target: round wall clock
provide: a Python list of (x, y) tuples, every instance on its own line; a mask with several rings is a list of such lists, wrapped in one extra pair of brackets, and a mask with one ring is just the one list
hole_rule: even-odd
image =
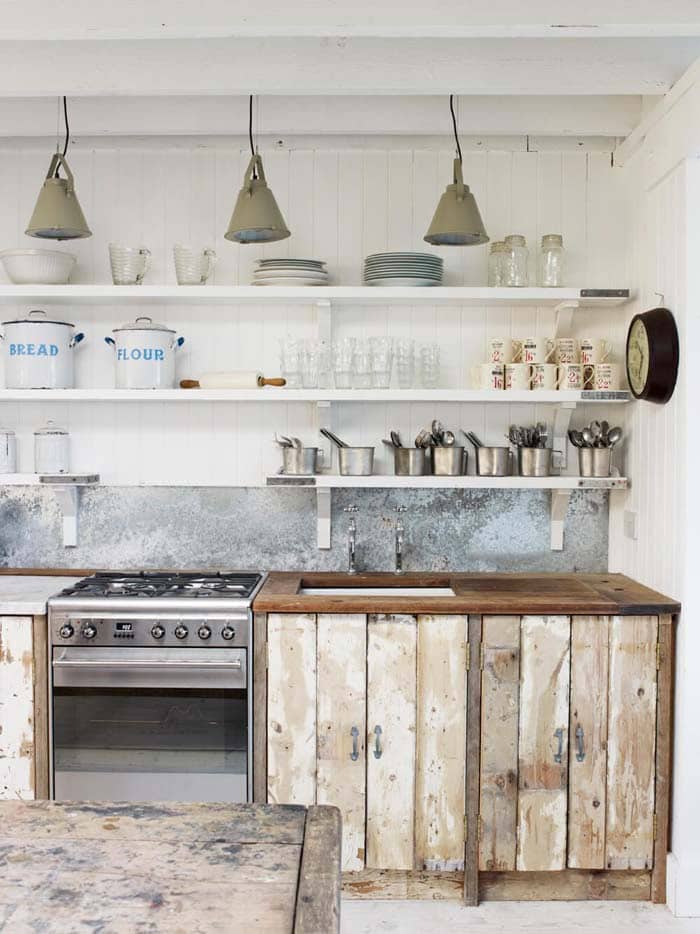
[(635, 316), (632, 320), (628, 331), (626, 347), (626, 363), (628, 382), (635, 398), (657, 403), (666, 403), (671, 398), (676, 384), (679, 361), (679, 339), (675, 320), (670, 310), (663, 307), (658, 307)]

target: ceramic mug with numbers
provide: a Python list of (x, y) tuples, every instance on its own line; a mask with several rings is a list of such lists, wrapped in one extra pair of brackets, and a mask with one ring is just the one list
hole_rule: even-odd
[(617, 391), (620, 387), (620, 377), (619, 366), (615, 364), (601, 363), (592, 367), (593, 371), (592, 389), (599, 391)]
[(478, 390), (503, 390), (504, 386), (504, 367), (500, 364), (486, 363), (472, 369), (472, 380), (474, 388)]
[(527, 390), (531, 389), (532, 367), (530, 364), (518, 363), (510, 363), (505, 365), (505, 390)]
[(536, 363), (532, 365), (532, 390), (555, 390), (558, 388), (557, 384), (558, 366), (553, 363)]
[(591, 366), (608, 362), (612, 349), (611, 344), (607, 341), (603, 339), (587, 338), (582, 338), (580, 342), (581, 362), (582, 364)]
[(557, 388), (564, 390), (580, 390), (584, 388), (584, 365), (577, 363), (562, 363), (559, 365), (558, 380), (558, 384)]
[(562, 364), (577, 363), (579, 360), (579, 352), (577, 342), (574, 338), (557, 338), (555, 342), (556, 347), (555, 356), (555, 362)]
[(489, 362), (496, 364), (507, 364), (520, 362), (522, 355), (522, 341), (509, 338), (492, 338), (488, 340)]
[(541, 337), (534, 338), (526, 338), (523, 342), (522, 362), (533, 364), (543, 364), (552, 362), (554, 358), (556, 348), (555, 343), (551, 338)]

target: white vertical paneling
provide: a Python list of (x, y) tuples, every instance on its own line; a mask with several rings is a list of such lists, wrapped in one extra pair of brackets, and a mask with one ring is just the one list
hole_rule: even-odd
[[(386, 250), (414, 249), (443, 255), (448, 284), (480, 285), (486, 282), (488, 247), (434, 249), (422, 240), (440, 196), (452, 177), (453, 149), (426, 149), (410, 139), (388, 150), (276, 149), (264, 152), (266, 176), (293, 235), (287, 240), (261, 246), (239, 245), (223, 239), (250, 154), (216, 145), (150, 145), (77, 150), (70, 155), (80, 198), (94, 237), (59, 246), (80, 256), (75, 282), (110, 282), (108, 243), (113, 240), (146, 245), (154, 256), (148, 282), (175, 282), (172, 248), (177, 241), (217, 249), (216, 284), (249, 283), (256, 259), (262, 256), (312, 256), (327, 260), (333, 283), (359, 284), (365, 254)], [(279, 453), (270, 440), (275, 430), (299, 435), (308, 443), (315, 441), (313, 406), (266, 404), (262, 393), (260, 403), (229, 405), (86, 405), (0, 406), (0, 417), (19, 430), (21, 469), (32, 469), (32, 431), (50, 415), (71, 429), (74, 465), (99, 470), (108, 483), (134, 484), (148, 481), (234, 485), (260, 484), (279, 464)], [(516, 231), (528, 237), (533, 282), (538, 239), (542, 233), (562, 231), (568, 250), (570, 283), (624, 284), (624, 215), (616, 189), (618, 172), (605, 154), (478, 150), (464, 152), (464, 177), (476, 196), (492, 240)], [(273, 377), (279, 373), (279, 339), (285, 335), (312, 336), (315, 317), (314, 307), (270, 305), (265, 307), (155, 307), (141, 311), (173, 326), (187, 341), (178, 355), (178, 379), (217, 369), (258, 369)], [(417, 343), (438, 341), (442, 357), (442, 386), (470, 387), (472, 367), (485, 359), (487, 337), (552, 333), (553, 313), (539, 309), (382, 308), (347, 308), (334, 317), (334, 335), (413, 337)], [(352, 441), (378, 444), (389, 427), (397, 427), (408, 440), (433, 417), (472, 429), (498, 443), (509, 420), (527, 421), (546, 411), (537, 407), (516, 407), (504, 406), (407, 404), (339, 405), (336, 427)], [(37, 246), (23, 234), (51, 154), (43, 148), (17, 149), (6, 143), (0, 150), (0, 246)], [(107, 387), (113, 385), (113, 354), (102, 338), (140, 309), (79, 307), (70, 310), (70, 318), (89, 338), (76, 355), (77, 385)], [(614, 333), (618, 353), (624, 337), (623, 317), (604, 313), (582, 315), (588, 333)], [(672, 222), (649, 204), (647, 215), (656, 233), (649, 236), (650, 247), (673, 242)], [(639, 274), (670, 294), (673, 271), (657, 265)], [(648, 528), (664, 534), (662, 510), (648, 518)], [(377, 446), (379, 470), (391, 472), (391, 459)], [(635, 445), (646, 452), (651, 433), (641, 428)], [(634, 491), (645, 502), (653, 503), (643, 482)], [(670, 445), (676, 440), (669, 420), (663, 436)]]

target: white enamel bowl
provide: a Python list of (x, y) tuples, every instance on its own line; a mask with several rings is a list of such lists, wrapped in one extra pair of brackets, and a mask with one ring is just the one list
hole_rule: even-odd
[(66, 284), (76, 263), (77, 258), (74, 254), (50, 250), (19, 249), (3, 251), (0, 256), (7, 274), (13, 284)]

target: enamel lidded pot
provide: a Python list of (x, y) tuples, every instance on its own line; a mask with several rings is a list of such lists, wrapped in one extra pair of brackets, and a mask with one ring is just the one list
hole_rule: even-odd
[(45, 310), (32, 310), (23, 318), (2, 322), (4, 332), (0, 336), (2, 341), (5, 373), (5, 384), (7, 389), (62, 389), (74, 387), (74, 348), (85, 338), (83, 333), (74, 333), (74, 325), (67, 322), (50, 319)]
[(175, 387), (175, 355), (177, 350), (184, 342), (184, 338), (177, 336), (175, 331), (165, 325), (156, 323), (149, 317), (143, 316), (112, 330), (114, 337), (105, 337), (105, 342), (115, 349), (115, 380), (116, 388), (129, 389), (169, 389)]

